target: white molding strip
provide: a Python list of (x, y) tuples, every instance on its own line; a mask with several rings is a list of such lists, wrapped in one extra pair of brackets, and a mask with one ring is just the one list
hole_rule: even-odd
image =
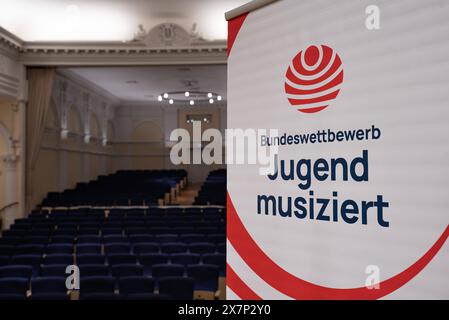
[(2, 43), (13, 50), (18, 53), (18, 60), (26, 66), (113, 66), (122, 65), (157, 65), (164, 64), (168, 65), (183, 64), (226, 64), (227, 59), (226, 52), (227, 48), (226, 41), (209, 41), (188, 46), (182, 47), (149, 47), (142, 43), (126, 42), (116, 41), (112, 42), (29, 42), (22, 40), (0, 26), (0, 44)]
[(254, 11), (260, 8), (280, 0), (253, 0), (241, 6), (229, 11), (225, 13), (225, 16), (226, 20), (230, 20), (245, 13), (250, 13), (248, 12)]

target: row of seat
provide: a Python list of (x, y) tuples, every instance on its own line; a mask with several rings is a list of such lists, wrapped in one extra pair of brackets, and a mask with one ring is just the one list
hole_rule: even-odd
[(71, 265), (75, 264), (79, 265), (94, 264), (108, 265), (127, 264), (139, 264), (146, 267), (150, 267), (155, 264), (163, 264), (170, 263), (187, 265), (188, 264), (200, 264), (200, 263), (217, 265), (223, 272), (225, 265), (225, 253), (207, 253), (203, 254), (193, 253), (177, 253), (169, 254), (156, 252), (154, 253), (145, 253), (137, 255), (119, 254), (105, 255), (100, 253), (66, 254), (51, 254), (43, 256), (37, 255), (15, 255), (10, 257), (4, 256), (0, 256), (0, 266), (15, 265), (27, 265), (36, 268), (42, 265), (51, 265), (55, 264), (64, 265)]
[(169, 254), (174, 253), (186, 253), (186, 252), (202, 254), (215, 252), (222, 253), (226, 252), (226, 243), (198, 242), (191, 243), (173, 242), (162, 243), (150, 242), (136, 243), (132, 244), (123, 242), (121, 243), (108, 243), (103, 245), (99, 243), (81, 243), (76, 245), (59, 243), (46, 245), (32, 244), (14, 246), (8, 245), (0, 245), (0, 257), (5, 257), (15, 255), (72, 254), (72, 253), (83, 254), (93, 253), (120, 254), (129, 254), (133, 253), (137, 254), (152, 253), (160, 252)]
[[(209, 278), (218, 281), (218, 276), (225, 276), (225, 270), (221, 270), (217, 263), (222, 262), (217, 259), (208, 259), (204, 257), (205, 262), (210, 260), (216, 264), (207, 264), (201, 263), (191, 264), (169, 263), (154, 263), (150, 265), (145, 265), (134, 263), (122, 263), (113, 265), (97, 264), (77, 264), (79, 271), (81, 277), (92, 276), (113, 276), (118, 278), (126, 276), (138, 275), (141, 276), (145, 275), (157, 278), (168, 276), (182, 276), (195, 274), (199, 270), (204, 273), (202, 277), (207, 273)], [(18, 264), (14, 265), (0, 266), (0, 279), (7, 278), (22, 278), (29, 279), (39, 277), (68, 277), (67, 268), (75, 265), (69, 264), (59, 264), (27, 265)], [(177, 257), (170, 257), (174, 259)]]
[(171, 216), (169, 215), (176, 216), (202, 215), (221, 214), (225, 213), (225, 208), (218, 206), (213, 207), (209, 206), (168, 206), (160, 207), (156, 206), (144, 207), (129, 207), (129, 206), (109, 208), (108, 209), (95, 207), (90, 207), (86, 206), (87, 207), (52, 208), (45, 208), (45, 207), (36, 209), (31, 212), (31, 216), (40, 215), (58, 217), (70, 216), (83, 217), (95, 215), (106, 216), (106, 212), (108, 216), (121, 215), (127, 217), (154, 216)]
[[(92, 299), (142, 299), (159, 300), (164, 299), (191, 300), (193, 297), (195, 280), (193, 278), (176, 276), (166, 277), (162, 277), (157, 280), (157, 289), (155, 279), (150, 277), (138, 276), (133, 276), (123, 277), (117, 280), (107, 276), (93, 276), (80, 279), (81, 299), (91, 300)], [(26, 279), (20, 278), (14, 278), (0, 279), (0, 300), (5, 299), (25, 299), (28, 293), (30, 299), (61, 300), (68, 300), (69, 298), (65, 277), (40, 277), (32, 280), (31, 285)]]
[[(116, 243), (129, 243), (133, 244), (140, 243), (155, 242), (160, 243), (175, 242), (188, 243), (201, 242), (220, 243), (225, 241), (226, 237), (224, 233), (219, 233), (215, 234), (154, 234), (132, 234), (128, 236), (118, 235), (108, 235), (100, 236), (96, 234), (80, 235), (76, 237), (70, 236), (42, 236), (26, 235), (20, 238), (8, 235), (3, 239), (20, 239), (19, 243), (9, 244), (9, 246), (35, 244), (39, 245), (70, 244), (97, 243), (101, 244)], [(3, 246), (8, 246), (8, 244), (4, 243), (0, 245), (0, 254), (2, 251)]]
[(211, 204), (226, 206), (226, 169), (220, 169), (210, 172), (201, 188), (196, 198), (195, 197), (194, 205), (213, 205)]
[(159, 199), (163, 199), (165, 195), (170, 193), (171, 189), (176, 187), (187, 175), (186, 170), (163, 170), (145, 171), (119, 171), (114, 174), (103, 176), (99, 176), (96, 180), (85, 183), (78, 183), (74, 189), (65, 190), (62, 192), (50, 192), (42, 202), (42, 206), (63, 206), (68, 207), (72, 206), (92, 204), (93, 205), (122, 205), (126, 206), (131, 205), (157, 205)]

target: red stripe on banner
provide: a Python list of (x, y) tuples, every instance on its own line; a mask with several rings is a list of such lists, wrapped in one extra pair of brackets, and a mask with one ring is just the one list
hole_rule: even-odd
[(310, 85), (318, 84), (318, 83), (322, 82), (332, 76), (338, 69), (342, 64), (341, 60), (337, 55), (336, 58), (334, 62), (328, 71), (324, 74), (317, 78), (312, 80), (308, 80), (300, 79), (294, 75), (289, 66), (288, 70), (287, 68), (286, 76), (290, 81), (296, 84), (305, 86)]
[(327, 107), (329, 106), (327, 105), (323, 106), (310, 108), (298, 109), (298, 111), (305, 113), (313, 113), (318, 112), (326, 108)]
[(298, 73), (303, 74), (301, 75), (311, 76), (316, 74), (320, 72), (329, 64), (332, 57), (333, 50), (326, 46), (321, 46), (323, 51), (323, 53), (322, 60), (320, 64), (316, 69), (312, 70), (306, 70), (303, 66), (301, 62), (301, 56), (306, 53), (304, 52), (306, 51), (301, 51), (294, 57), (292, 62)]
[(232, 19), (228, 21), (228, 29), (227, 50), (227, 54), (229, 58), (229, 56), (232, 48), (238, 34), (248, 14), (249, 13), (245, 13)]
[(229, 264), (227, 264), (226, 267), (227, 268), (226, 273), (226, 283), (229, 288), (243, 300), (261, 300), (261, 297), (256, 294), (252, 289), (245, 284), (241, 278), (237, 275)]
[(305, 105), (313, 103), (317, 103), (334, 99), (336, 98), (340, 90), (339, 89), (335, 91), (325, 95), (314, 98), (308, 99), (296, 99), (288, 98), (289, 101), (291, 105), (295, 106), (296, 105)]
[(335, 300), (340, 299), (368, 300), (380, 298), (393, 292), (401, 287), (411, 280), (424, 269), (427, 265), (439, 251), (449, 236), (449, 224), (442, 234), (428, 251), (418, 260), (408, 268), (399, 274), (379, 283), (379, 289), (369, 289), (365, 287), (343, 289), (322, 286), (306, 281), (295, 276), (283, 269), (267, 256), (252, 238), (244, 226), (234, 207), (228, 192), (227, 199), (228, 239), (240, 256), (253, 271), (261, 278), (275, 289), (295, 299), (331, 299)]
[(327, 84), (317, 88), (313, 89), (305, 90), (293, 88), (293, 87), (286, 83), (285, 84), (285, 92), (289, 94), (294, 94), (301, 95), (317, 93), (334, 87), (342, 83), (343, 79), (343, 69), (334, 79)]

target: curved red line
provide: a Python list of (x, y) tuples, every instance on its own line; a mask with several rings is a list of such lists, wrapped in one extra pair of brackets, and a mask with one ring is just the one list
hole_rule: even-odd
[(329, 106), (327, 105), (323, 106), (310, 108), (298, 109), (298, 111), (305, 113), (315, 113), (320, 111), (326, 108), (327, 107)]
[(293, 87), (286, 83), (285, 84), (285, 92), (288, 94), (294, 94), (303, 95), (316, 93), (324, 91), (334, 87), (342, 83), (343, 81), (343, 69), (333, 80), (329, 82), (329, 83), (317, 88), (308, 90), (297, 89)]
[(247, 286), (235, 272), (229, 264), (227, 264), (226, 267), (226, 276), (227, 278), (226, 283), (228, 287), (242, 299), (247, 300), (261, 300), (261, 297), (256, 294), (251, 288)]
[(402, 272), (386, 280), (379, 283), (379, 289), (369, 289), (365, 287), (343, 289), (337, 288), (333, 288), (317, 285), (299, 278), (284, 270), (266, 255), (252, 238), (244, 226), (234, 207), (229, 194), (227, 192), (228, 239), (240, 256), (250, 268), (266, 282), (277, 290), (295, 299), (356, 299), (360, 300), (377, 299), (389, 294), (403, 286), (421, 272), (439, 251), (449, 236), (449, 225), (430, 249), (416, 262)]
[(300, 79), (294, 75), (291, 69), (291, 67), (288, 67), (287, 71), (285, 76), (292, 82), (297, 84), (306, 86), (307, 85), (311, 85), (319, 83), (327, 79), (338, 70), (338, 69), (342, 64), (341, 60), (337, 54), (334, 62), (327, 72), (321, 76), (317, 78), (312, 80), (308, 80)]
[(340, 90), (341, 89), (337, 89), (337, 90), (328, 94), (314, 98), (308, 99), (298, 99), (288, 98), (289, 101), (291, 105), (305, 105), (313, 103), (317, 103), (325, 101), (328, 101), (336, 98)]
[(333, 51), (330, 47), (323, 45), (322, 44), (323, 55), (322, 60), (320, 64), (316, 69), (312, 70), (306, 70), (303, 66), (301, 62), (301, 57), (307, 49), (303, 51), (301, 51), (294, 57), (292, 61), (293, 65), (298, 73), (301, 74), (308, 76), (314, 75), (322, 71), (329, 63), (331, 59)]

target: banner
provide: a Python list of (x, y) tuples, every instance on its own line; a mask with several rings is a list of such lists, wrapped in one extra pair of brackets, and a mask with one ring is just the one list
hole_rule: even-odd
[(271, 172), (261, 175), (260, 165), (248, 162), (228, 164), (228, 190), (227, 299), (449, 299), (449, 293), (449, 144), (449, 2), (437, 0), (364, 1), (360, 0), (281, 0), (229, 19), (228, 59), (228, 128), (257, 132), (255, 145), (266, 150), (277, 149)]

